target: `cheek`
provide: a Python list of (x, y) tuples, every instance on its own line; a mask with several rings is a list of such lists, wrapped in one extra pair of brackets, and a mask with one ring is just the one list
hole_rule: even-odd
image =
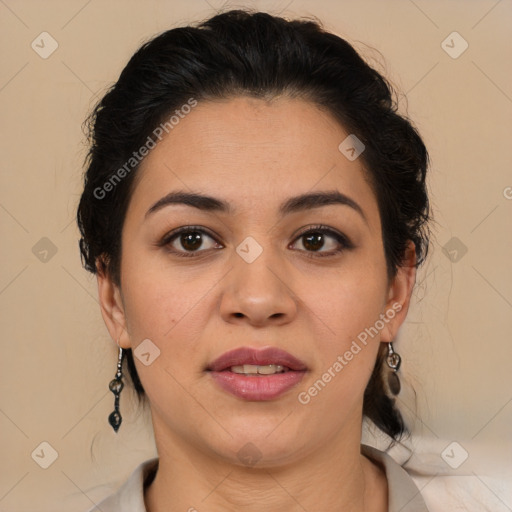
[(348, 269), (322, 281), (311, 279), (302, 293), (308, 310), (312, 311), (311, 320), (313, 325), (311, 341), (314, 346), (316, 364), (307, 385), (303, 386), (300, 391), (304, 392), (302, 403), (307, 402), (321, 414), (330, 414), (337, 409), (330, 409), (337, 404), (352, 407), (360, 400), (372, 371), (380, 344), (380, 332), (374, 330), (386, 298), (387, 280), (381, 263), (373, 265), (352, 266)]
[[(158, 404), (165, 408), (166, 404), (173, 404), (174, 410), (187, 406), (187, 393), (183, 392), (183, 385), (188, 389), (193, 389), (192, 385), (204, 362), (198, 349), (203, 336), (205, 324), (209, 315), (205, 308), (210, 307), (208, 291), (214, 285), (215, 279), (211, 276), (204, 276), (201, 280), (189, 279), (181, 273), (167, 273), (153, 270), (127, 275), (123, 284), (125, 299), (125, 309), (130, 339), (134, 353), (134, 360), (139, 377), (151, 403)], [(143, 358), (139, 359), (137, 355), (147, 343), (148, 338), (158, 349), (149, 344), (149, 352), (155, 351), (158, 355), (147, 366)]]
[(125, 305), (126, 315), (130, 328), (130, 339), (135, 345), (145, 338), (154, 338), (155, 342), (161, 344), (172, 338), (176, 338), (185, 328), (189, 339), (193, 339), (201, 330), (198, 320), (203, 316), (207, 294), (213, 283), (211, 278), (205, 277), (199, 282), (195, 280), (187, 280), (174, 276), (162, 274), (156, 275), (146, 273), (139, 275), (125, 284)]
[(375, 324), (385, 302), (387, 290), (387, 281), (384, 273), (380, 266), (361, 265), (359, 269), (353, 266), (337, 273), (325, 276), (321, 279), (309, 278), (305, 281), (301, 296), (307, 306), (324, 325), (326, 338), (342, 344), (354, 338), (367, 328)]
[(311, 342), (315, 355), (315, 363), (310, 376), (297, 391), (297, 401), (308, 413), (303, 426), (315, 428), (315, 421), (310, 419), (319, 417), (330, 418), (337, 427), (362, 400), (363, 394), (374, 367), (380, 343), (380, 335), (371, 330), (379, 316), (382, 304), (374, 287), (363, 282), (355, 283), (346, 283), (331, 289), (326, 293), (310, 293), (307, 304), (313, 313), (312, 318), (317, 327), (312, 330)]
[(164, 249), (148, 248), (140, 241), (125, 239), (122, 263), (122, 285), (125, 302), (126, 315), (133, 335), (132, 343), (140, 343), (140, 337), (149, 337), (154, 336), (157, 340), (170, 335), (175, 326), (187, 320), (189, 313), (194, 309), (201, 306), (201, 299), (212, 285), (215, 277), (211, 272), (204, 272), (200, 273), (185, 265), (171, 264), (165, 253)]

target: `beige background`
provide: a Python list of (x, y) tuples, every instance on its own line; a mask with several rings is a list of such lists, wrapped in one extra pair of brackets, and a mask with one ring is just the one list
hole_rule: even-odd
[[(106, 422), (114, 401), (107, 387), (115, 372), (116, 351), (100, 316), (95, 279), (81, 268), (74, 215), (81, 188), (81, 169), (86, 150), (80, 124), (101, 94), (116, 79), (127, 60), (142, 42), (159, 31), (208, 17), (220, 6), (250, 6), (293, 17), (316, 14), (327, 28), (349, 39), (405, 93), (409, 113), (424, 137), (432, 157), (430, 187), (436, 222), (431, 256), (421, 273), (412, 311), (396, 345), (404, 360), (402, 374), (417, 392), (417, 406), (413, 405), (407, 388), (401, 405), (416, 430), (411, 444), (417, 455), (410, 462), (432, 508), (446, 501), (454, 483), (468, 489), (466, 510), (512, 511), (511, 468), (512, 388), (511, 384), (512, 330), (512, 163), (510, 138), (512, 131), (511, 39), (512, 1), (488, 1), (327, 1), (281, 0), (224, 4), (221, 0), (156, 1), (30, 1), (0, 0), (0, 28), (3, 62), (0, 72), (1, 148), (0, 224), (2, 233), (0, 279), (1, 345), (0, 370), (0, 511), (85, 511), (126, 479), (138, 463), (155, 455), (149, 416), (140, 413), (126, 390), (120, 399), (124, 422), (117, 436)], [(59, 43), (56, 52), (43, 60), (30, 45), (45, 30)], [(441, 43), (456, 30), (470, 46), (456, 59), (445, 53)], [(466, 449), (469, 459), (453, 470), (440, 455), (455, 440), (455, 458)], [(46, 441), (59, 455), (47, 469), (39, 467), (41, 446)], [(461, 48), (462, 40), (448, 40), (454, 51)], [(55, 247), (56, 254), (41, 252), (48, 248), (47, 237)], [(456, 249), (449, 260), (442, 248)], [(461, 258), (462, 243), (468, 250)]]

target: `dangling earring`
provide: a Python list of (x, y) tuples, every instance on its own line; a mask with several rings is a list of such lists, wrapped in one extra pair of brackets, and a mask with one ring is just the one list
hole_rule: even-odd
[(388, 342), (388, 347), (387, 364), (391, 370), (388, 374), (388, 384), (389, 388), (393, 395), (398, 395), (400, 391), (401, 387), (400, 381), (397, 372), (399, 370), (401, 363), (401, 359), (400, 355), (393, 350), (392, 342)]
[(119, 345), (119, 341), (117, 341), (119, 348), (119, 353), (117, 367), (117, 371), (114, 379), (110, 381), (109, 388), (115, 396), (114, 411), (109, 415), (108, 419), (109, 423), (113, 428), (116, 434), (121, 424), (122, 420), (121, 415), (119, 411), (119, 400), (120, 394), (124, 386), (122, 379), (122, 364), (124, 356), (124, 351)]

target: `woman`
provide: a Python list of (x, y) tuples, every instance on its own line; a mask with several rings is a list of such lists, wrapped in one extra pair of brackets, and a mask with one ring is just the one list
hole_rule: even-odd
[(363, 416), (396, 441), (407, 431), (393, 399), (400, 390), (400, 358), (391, 345), (406, 316), (418, 266), (426, 256), (429, 209), (425, 183), (428, 156), (424, 144), (410, 122), (398, 114), (386, 81), (363, 61), (347, 42), (311, 21), (289, 21), (266, 14), (231, 10), (197, 26), (169, 30), (140, 47), (115, 83), (91, 115), (91, 147), (78, 216), (85, 269), (97, 274), (101, 311), (111, 336), (119, 345), (118, 371), (110, 385), (116, 404), (108, 420), (117, 433), (122, 421), (119, 398), (127, 370), (140, 398), (149, 400), (158, 456), (140, 465), (121, 489), (91, 510), (126, 512), (276, 510), (424, 511), (428, 509), (408, 474), (385, 453), (360, 444)]

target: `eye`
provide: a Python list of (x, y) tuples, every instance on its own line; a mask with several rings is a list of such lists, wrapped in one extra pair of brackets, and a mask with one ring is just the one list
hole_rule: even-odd
[(204, 252), (212, 248), (217, 249), (224, 247), (217, 242), (215, 238), (211, 235), (203, 228), (196, 226), (184, 226), (173, 231), (167, 234), (159, 244), (160, 246), (164, 246), (171, 252), (179, 256), (189, 257), (194, 256), (194, 253)]
[[(180, 257), (193, 257), (212, 249), (220, 249), (225, 247), (217, 241), (215, 237), (204, 228), (200, 226), (183, 226), (167, 234), (158, 245), (165, 248), (170, 252)], [(300, 242), (302, 246), (299, 250), (305, 252), (307, 256), (314, 257), (323, 257), (336, 255), (347, 249), (355, 247), (345, 235), (326, 226), (320, 225), (311, 227), (299, 234), (292, 246)]]
[(326, 226), (321, 225), (310, 228), (303, 232), (296, 238), (296, 242), (300, 241), (304, 251), (306, 251), (307, 255), (312, 257), (319, 256), (317, 257), (333, 256), (338, 254), (347, 249), (353, 248), (353, 245), (346, 236)]

